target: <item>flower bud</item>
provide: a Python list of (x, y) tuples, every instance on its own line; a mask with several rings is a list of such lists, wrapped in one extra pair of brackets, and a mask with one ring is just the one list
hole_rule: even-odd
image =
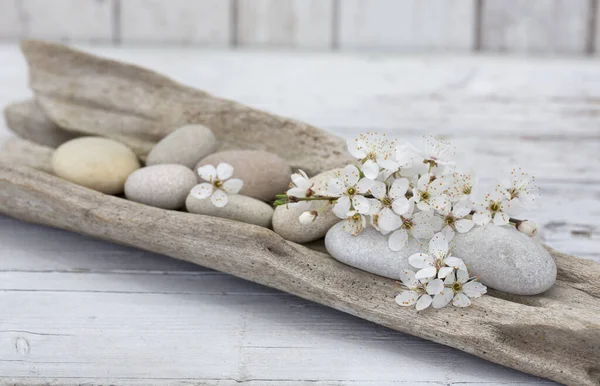
[(537, 227), (535, 223), (531, 221), (527, 220), (519, 222), (516, 226), (517, 230), (531, 237), (535, 236), (537, 232)]
[(308, 225), (315, 221), (318, 215), (318, 211), (306, 211), (301, 214), (299, 218), (299, 222), (303, 225)]

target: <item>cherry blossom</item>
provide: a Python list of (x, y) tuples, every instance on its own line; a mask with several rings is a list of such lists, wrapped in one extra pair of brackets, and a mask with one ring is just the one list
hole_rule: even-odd
[(493, 224), (500, 226), (509, 224), (510, 217), (507, 212), (510, 210), (510, 204), (506, 193), (496, 190), (491, 193), (487, 193), (481, 198), (476, 199), (473, 203), (473, 205), (475, 212), (472, 217), (476, 225), (484, 225), (493, 220)]
[(211, 165), (207, 165), (200, 167), (197, 171), (199, 175), (205, 182), (197, 185), (191, 190), (190, 194), (199, 199), (211, 198), (211, 202), (217, 207), (223, 207), (227, 205), (228, 201), (227, 194), (237, 194), (241, 189), (243, 185), (243, 180), (236, 178), (231, 178), (233, 174), (233, 167), (226, 163), (220, 163), (216, 168)]
[(451, 301), (454, 306), (459, 307), (467, 307), (472, 304), (470, 298), (478, 298), (487, 292), (487, 287), (480, 283), (474, 279), (470, 279), (467, 271), (459, 269), (455, 272), (450, 273), (444, 280), (444, 290), (438, 295), (434, 296), (432, 303), (434, 308), (441, 308), (445, 306)]
[(347, 214), (352, 210), (364, 215), (369, 212), (369, 200), (363, 195), (368, 193), (370, 188), (374, 181), (366, 178), (360, 178), (360, 170), (355, 166), (349, 165), (344, 168), (342, 172), (339, 172), (337, 177), (330, 180), (327, 184), (327, 193), (333, 197), (337, 197), (337, 201), (333, 208), (334, 213), (341, 218), (347, 218)]
[(448, 197), (444, 192), (444, 186), (443, 182), (438, 181), (436, 177), (429, 173), (428, 173), (421, 176), (418, 180), (417, 185), (413, 190), (413, 196), (417, 205), (418, 209), (422, 210), (422, 211), (435, 210), (442, 212), (446, 211), (451, 202)]
[(351, 155), (359, 160), (362, 164), (362, 171), (366, 177), (375, 180), (379, 175), (380, 169), (396, 170), (398, 166), (394, 160), (394, 153), (396, 148), (396, 144), (394, 140), (388, 140), (385, 134), (367, 132), (347, 141), (348, 150)]
[(444, 216), (444, 223), (445, 225), (442, 232), (448, 241), (452, 240), (456, 231), (460, 233), (465, 233), (471, 230), (475, 224), (473, 220), (464, 217), (468, 216), (471, 212), (470, 204), (465, 201), (461, 201), (454, 204), (451, 210), (447, 210)]
[(312, 189), (314, 184), (311, 182), (306, 174), (303, 170), (299, 170), (298, 173), (292, 174), (291, 179), (292, 180), (291, 187), (287, 192), (287, 196), (298, 198), (305, 198), (310, 197), (315, 193)]
[(410, 265), (420, 269), (416, 274), (416, 279), (432, 279), (436, 277), (442, 279), (455, 269), (461, 269), (466, 270), (466, 267), (462, 259), (450, 255), (448, 241), (443, 234), (438, 233), (429, 241), (428, 253), (419, 253), (411, 255), (408, 260)]

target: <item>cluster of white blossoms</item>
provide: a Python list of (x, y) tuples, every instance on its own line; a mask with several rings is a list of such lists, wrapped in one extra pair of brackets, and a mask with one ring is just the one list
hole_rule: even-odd
[(471, 303), (471, 298), (478, 298), (487, 292), (487, 288), (475, 278), (470, 277), (466, 266), (462, 259), (450, 255), (448, 241), (442, 233), (437, 233), (430, 239), (428, 253), (418, 253), (410, 256), (408, 260), (410, 265), (420, 270), (416, 272), (409, 270), (401, 271), (400, 278), (404, 289), (395, 299), (400, 306), (410, 306), (414, 305), (417, 310), (427, 309), (431, 304), (434, 308), (441, 308), (451, 303), (457, 307), (468, 307)]
[[(384, 235), (388, 235), (388, 246), (395, 251), (400, 251), (412, 236), (420, 241), (431, 239), (435, 233), (441, 232), (449, 242), (456, 232), (463, 233), (470, 231), (474, 226), (483, 226), (491, 222), (499, 226), (511, 224), (533, 237), (537, 229), (532, 222), (511, 219), (535, 204), (538, 193), (532, 178), (518, 167), (513, 168), (507, 177), (502, 179), (489, 192), (478, 189), (476, 180), (471, 173), (460, 171), (454, 164), (455, 149), (448, 142), (434, 137), (426, 137), (424, 149), (419, 149), (410, 144), (402, 144), (395, 140), (387, 138), (385, 134), (365, 133), (347, 142), (349, 153), (358, 160), (356, 164), (347, 166), (334, 178), (327, 182), (322, 190), (316, 191), (305, 173), (301, 171), (292, 176), (292, 186), (286, 195), (278, 196), (277, 205), (304, 201), (325, 200), (333, 205), (332, 211), (345, 222), (343, 228), (353, 235), (359, 235), (368, 223)], [(305, 224), (315, 221), (318, 211), (308, 211), (299, 218)]]
[(241, 189), (243, 185), (243, 180), (236, 178), (231, 178), (234, 170), (232, 166), (226, 163), (219, 163), (216, 168), (211, 165), (207, 165), (200, 167), (197, 171), (202, 180), (206, 181), (195, 186), (189, 193), (197, 199), (206, 199), (210, 197), (212, 203), (217, 207), (223, 207), (227, 205), (228, 201), (228, 194), (237, 194)]

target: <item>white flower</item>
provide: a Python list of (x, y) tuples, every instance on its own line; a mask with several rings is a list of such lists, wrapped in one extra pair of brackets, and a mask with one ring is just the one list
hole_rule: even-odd
[(417, 187), (413, 189), (413, 196), (418, 208), (423, 211), (436, 210), (442, 212), (446, 212), (450, 204), (450, 201), (448, 197), (444, 192), (444, 183), (431, 174), (428, 173), (421, 176), (418, 180)]
[(360, 234), (366, 225), (366, 220), (365, 216), (361, 214), (356, 211), (349, 211), (346, 217), (342, 228), (347, 232), (354, 236)]
[(509, 223), (510, 217), (506, 212), (510, 210), (510, 204), (505, 193), (498, 191), (493, 191), (495, 192), (489, 193), (473, 202), (475, 213), (472, 217), (476, 225), (485, 225), (493, 220), (493, 223), (498, 226), (506, 225)]
[(204, 199), (210, 197), (213, 204), (217, 207), (224, 207), (228, 202), (227, 194), (237, 194), (241, 189), (243, 185), (243, 180), (236, 178), (230, 178), (233, 174), (233, 167), (226, 163), (220, 163), (216, 168), (211, 165), (207, 165), (200, 167), (197, 171), (200, 177), (207, 182), (197, 185), (191, 190), (190, 194), (199, 199)]
[(535, 207), (537, 197), (539, 196), (539, 190), (534, 184), (534, 177), (530, 176), (519, 167), (515, 165), (510, 172), (509, 177), (500, 180), (499, 183), (500, 187), (505, 190), (509, 197), (509, 199), (513, 208), (520, 206), (525, 209), (531, 209)]
[(531, 221), (527, 220), (519, 222), (518, 222), (516, 226), (517, 230), (531, 237), (535, 236), (537, 233), (537, 227), (535, 223)]
[(401, 281), (407, 289), (402, 291), (395, 299), (396, 303), (401, 306), (410, 306), (416, 303), (415, 307), (417, 311), (425, 309), (431, 304), (433, 299), (431, 295), (434, 295), (440, 292), (443, 288), (444, 284), (440, 279), (436, 279), (428, 283), (422, 283), (417, 280), (415, 276), (415, 272), (411, 270), (405, 270), (400, 273), (400, 279)]
[(361, 194), (367, 194), (374, 181), (366, 178), (360, 179), (360, 172), (356, 166), (349, 165), (344, 168), (342, 172), (338, 172), (338, 177), (330, 180), (327, 185), (327, 193), (333, 197), (339, 197), (333, 208), (334, 213), (341, 218), (347, 218), (350, 211), (353, 210), (361, 214), (365, 214), (369, 212), (369, 200)]
[(406, 214), (401, 216), (402, 222), (399, 228), (392, 233), (388, 240), (389, 247), (394, 251), (399, 251), (407, 244), (409, 233), (417, 239), (429, 239), (433, 237), (434, 233), (438, 231), (442, 228), (443, 224), (442, 218), (436, 215), (431, 211), (413, 213), (414, 207), (413, 199), (409, 199), (409, 209)]
[(439, 179), (444, 185), (446, 189), (446, 192), (450, 197), (452, 201), (466, 201), (474, 192), (477, 184), (477, 180), (472, 174), (459, 172), (454, 171), (454, 172), (443, 175)]
[(398, 168), (393, 158), (396, 145), (394, 140), (388, 140), (384, 134), (373, 133), (369, 133), (361, 134), (355, 138), (347, 141), (348, 150), (351, 155), (359, 160), (362, 164), (362, 171), (367, 178), (374, 179), (378, 177), (381, 168), (389, 170), (394, 170)]
[(318, 212), (316, 211), (304, 211), (299, 217), (299, 222), (303, 225), (308, 225), (314, 222), (318, 216)]
[(377, 224), (381, 231), (385, 234), (400, 227), (402, 223), (401, 215), (406, 214), (410, 208), (409, 200), (405, 196), (408, 189), (409, 183), (407, 179), (396, 179), (388, 189), (385, 183), (380, 181), (375, 181), (370, 189), (371, 194), (379, 201), (375, 204), (371, 201), (373, 208), (376, 212), (371, 211), (370, 214), (377, 216)]
[(449, 142), (445, 141), (438, 137), (430, 136), (425, 136), (425, 149), (421, 151), (415, 148), (415, 150), (422, 158), (424, 163), (429, 163), (433, 167), (441, 165), (448, 165), (453, 163), (452, 160), (455, 154), (455, 149)]
[(487, 292), (487, 287), (475, 280), (470, 280), (468, 272), (465, 270), (457, 270), (456, 273), (452, 272), (447, 276), (444, 282), (444, 290), (438, 295), (434, 296), (432, 303), (434, 308), (441, 308), (445, 306), (451, 301), (454, 306), (459, 307), (468, 307), (471, 303), (470, 298), (478, 298)]
[(452, 240), (456, 231), (460, 233), (465, 233), (471, 230), (475, 224), (473, 220), (463, 218), (471, 213), (471, 209), (469, 205), (466, 201), (460, 201), (454, 205), (451, 211), (447, 211), (444, 215), (444, 221), (445, 225), (441, 232), (442, 232), (448, 241)]
[(410, 265), (420, 269), (416, 274), (416, 278), (420, 280), (428, 280), (436, 277), (443, 279), (455, 269), (459, 270), (461, 269), (466, 270), (466, 267), (462, 259), (449, 255), (448, 241), (442, 233), (436, 233), (429, 243), (428, 254), (423, 253), (419, 253), (411, 255), (408, 260)]
[(312, 190), (313, 184), (303, 170), (299, 170), (298, 173), (291, 174), (292, 186), (287, 192), (288, 197), (304, 198), (309, 197), (313, 195), (314, 191)]

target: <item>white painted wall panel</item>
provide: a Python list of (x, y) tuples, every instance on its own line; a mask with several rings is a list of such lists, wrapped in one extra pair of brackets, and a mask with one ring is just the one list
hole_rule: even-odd
[(237, 28), (238, 34), (238, 44), (242, 46), (277, 46), (328, 49), (332, 46), (333, 24), (333, 0), (238, 0), (238, 23)]
[(431, 50), (469, 51), (473, 48), (475, 40), (475, 0), (345, 0), (340, 2), (339, 35), (341, 49), (366, 49), (412, 51)]
[(21, 23), (20, 19), (16, 0), (0, 0), (0, 39), (5, 40), (12, 39), (16, 39), (20, 37), (21, 33)]
[(15, 0), (20, 22), (21, 37), (41, 38), (50, 40), (100, 42), (110, 42), (112, 38), (113, 9), (116, 0)]
[(232, 0), (121, 0), (121, 39), (123, 43), (171, 43), (219, 46), (225, 46), (229, 44), (231, 36), (232, 10)]
[(593, 16), (590, 6), (592, 2), (588, 0), (484, 0), (482, 11), (482, 25), (481, 34), (482, 50), (487, 51), (529, 53), (572, 54), (585, 54), (588, 36), (589, 18)]

